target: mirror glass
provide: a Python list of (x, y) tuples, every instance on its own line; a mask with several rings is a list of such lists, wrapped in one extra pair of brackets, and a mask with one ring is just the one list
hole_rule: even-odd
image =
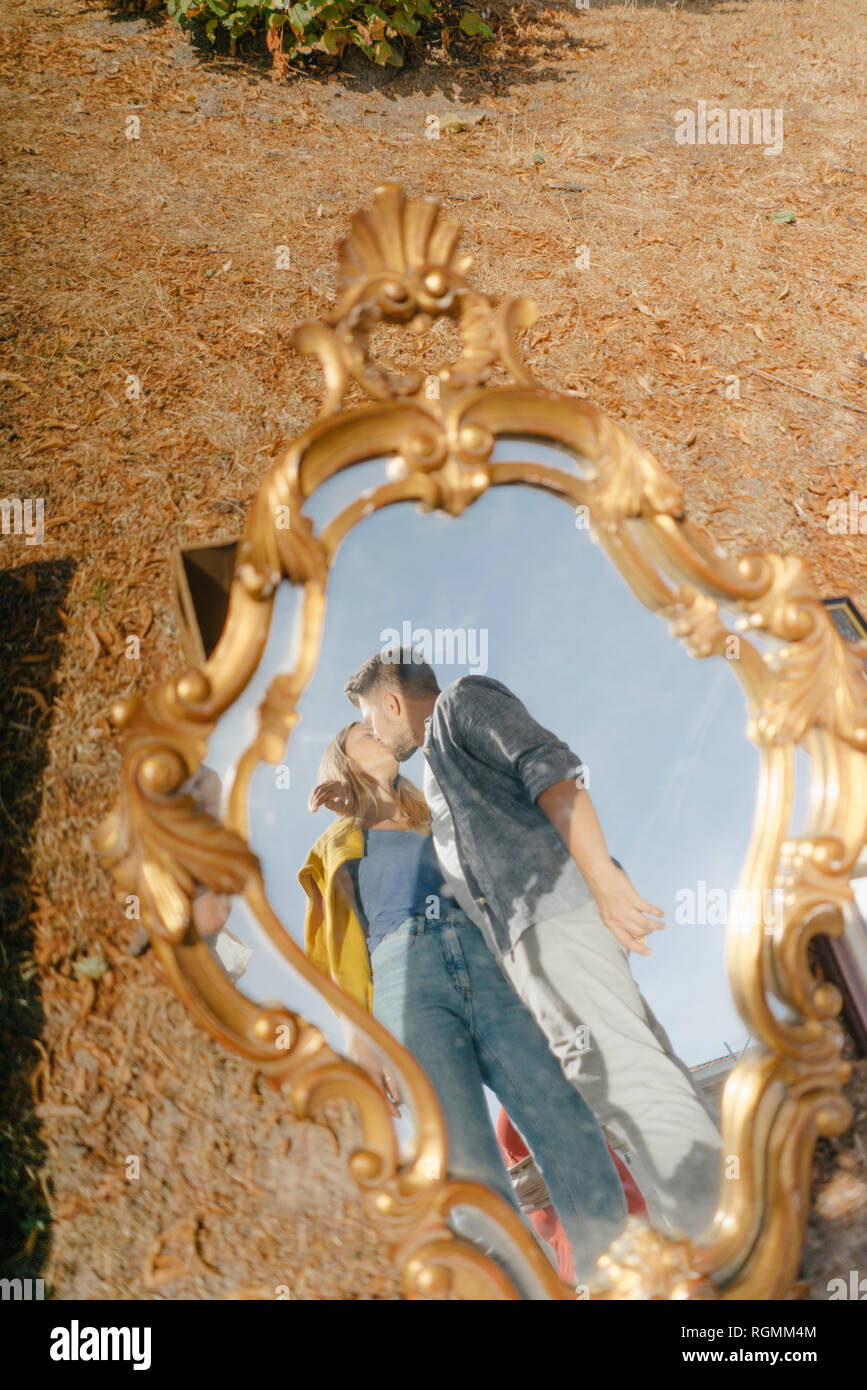
[[(646, 610), (587, 530), (579, 508), (529, 487), (497, 487), (456, 518), (400, 503), (368, 517), (344, 540), (331, 572), (321, 654), (281, 767), (260, 764), (249, 787), (250, 844), (261, 860), (269, 900), (290, 936), (303, 947), (308, 897), (298, 879), (314, 843), (339, 819), (332, 809), (307, 809), (325, 748), (358, 713), (344, 694), (344, 682), (369, 657), (401, 643), (429, 661), (443, 693), (463, 677), (463, 724), (443, 721), (436, 752), (443, 781), (435, 836), (385, 827), (360, 831), (363, 856), (349, 872), (363, 940), (374, 940), (373, 1009), (425, 1067), (444, 1106), (458, 1176), (483, 1180), (514, 1202), (557, 1271), (580, 1290), (629, 1210), (699, 1238), (717, 1206), (720, 1163), (718, 1107), (725, 1079), (751, 1041), (731, 999), (725, 967), (725, 923), (749, 905), (737, 890), (756, 811), (759, 752), (747, 739), (745, 695), (726, 659), (693, 660), (660, 617)], [(209, 944), (240, 991), (257, 1002), (283, 1002), (319, 1026), (332, 1046), (359, 1058), (395, 1096), (394, 1120), (405, 1158), (412, 1155), (414, 1122), (398, 1066), (352, 1037), (347, 1025), (284, 960), (243, 902), (212, 919)], [(221, 719), (208, 748), (212, 795), (224, 798), (238, 760), (255, 734), (257, 709), (274, 674), (293, 668), (301, 595), (285, 582), (277, 593), (266, 655), (241, 700)], [(601, 913), (626, 886), (664, 915), (665, 928), (646, 933), (647, 955), (625, 951)], [(317, 531), (366, 489), (387, 480), (387, 463), (379, 460), (348, 469), (324, 485), (306, 507)], [(578, 835), (599, 854), (584, 817), (561, 821), (565, 795), (595, 814), (607, 863), (594, 896), (564, 838)], [(439, 870), (443, 854), (456, 856), (469, 897), (471, 875), (494, 886), (477, 921), (466, 915)], [(574, 473), (574, 460), (544, 446), (501, 440), (493, 458), (547, 462)], [(461, 1207), (454, 1223), (518, 1277), (510, 1254)], [(400, 774), (425, 792), (425, 755), (420, 749), (400, 763)], [(545, 776), (556, 779), (559, 828), (530, 792), (544, 796)], [(770, 930), (778, 904), (770, 896), (760, 906)], [(583, 794), (569, 769), (574, 760), (583, 765)], [(799, 777), (799, 818), (806, 805), (806, 780)], [(524, 1296), (538, 1296), (525, 1277)]]

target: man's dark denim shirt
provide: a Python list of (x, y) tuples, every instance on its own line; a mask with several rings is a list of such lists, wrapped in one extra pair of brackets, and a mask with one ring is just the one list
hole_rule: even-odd
[(528, 926), (586, 904), (593, 896), (562, 838), (536, 803), (538, 796), (556, 782), (577, 779), (583, 764), (567, 745), (533, 719), (521, 701), (501, 683), (488, 677), (468, 675), (457, 679), (439, 695), (427, 725), (423, 750), (452, 815), (461, 867), (474, 900), (487, 919), (500, 954), (508, 953)]

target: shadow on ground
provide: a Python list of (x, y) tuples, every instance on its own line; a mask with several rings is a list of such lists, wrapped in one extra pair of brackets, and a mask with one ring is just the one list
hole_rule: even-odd
[(43, 773), (48, 761), (48, 745), (63, 626), (59, 611), (65, 603), (75, 566), (71, 559), (36, 562), (0, 572), (0, 702), (0, 998), (0, 1092), (5, 1097), (0, 1130), (0, 1275), (5, 1278), (36, 1278), (44, 1265), (50, 1245), (50, 1208), (38, 1174), (46, 1158), (30, 1080), (39, 1058), (38, 1040), (45, 1025), (33, 952), (33, 902), (30, 868), (32, 834), (41, 810)]

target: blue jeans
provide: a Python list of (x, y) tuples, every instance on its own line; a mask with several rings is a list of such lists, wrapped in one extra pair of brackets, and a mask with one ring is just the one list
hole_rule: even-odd
[(484, 1098), (483, 1083), (495, 1093), (528, 1144), (572, 1248), (577, 1282), (587, 1282), (599, 1255), (622, 1230), (627, 1211), (623, 1190), (596, 1116), (564, 1075), (531, 1013), (515, 993), (477, 927), (459, 910), (434, 920), (412, 915), (380, 942), (371, 955), (374, 1015), (421, 1063), (440, 1100), (448, 1132), (449, 1176), (484, 1183), (519, 1211)]

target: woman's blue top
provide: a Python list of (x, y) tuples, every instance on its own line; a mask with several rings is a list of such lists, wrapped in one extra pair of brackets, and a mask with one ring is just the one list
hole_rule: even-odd
[(447, 893), (431, 834), (421, 834), (412, 830), (364, 829), (364, 858), (349, 862), (355, 886), (357, 900), (365, 921), (368, 949), (371, 954), (385, 936), (396, 929), (408, 916), (425, 914), (434, 920), (445, 913), (459, 910), (456, 901)]

